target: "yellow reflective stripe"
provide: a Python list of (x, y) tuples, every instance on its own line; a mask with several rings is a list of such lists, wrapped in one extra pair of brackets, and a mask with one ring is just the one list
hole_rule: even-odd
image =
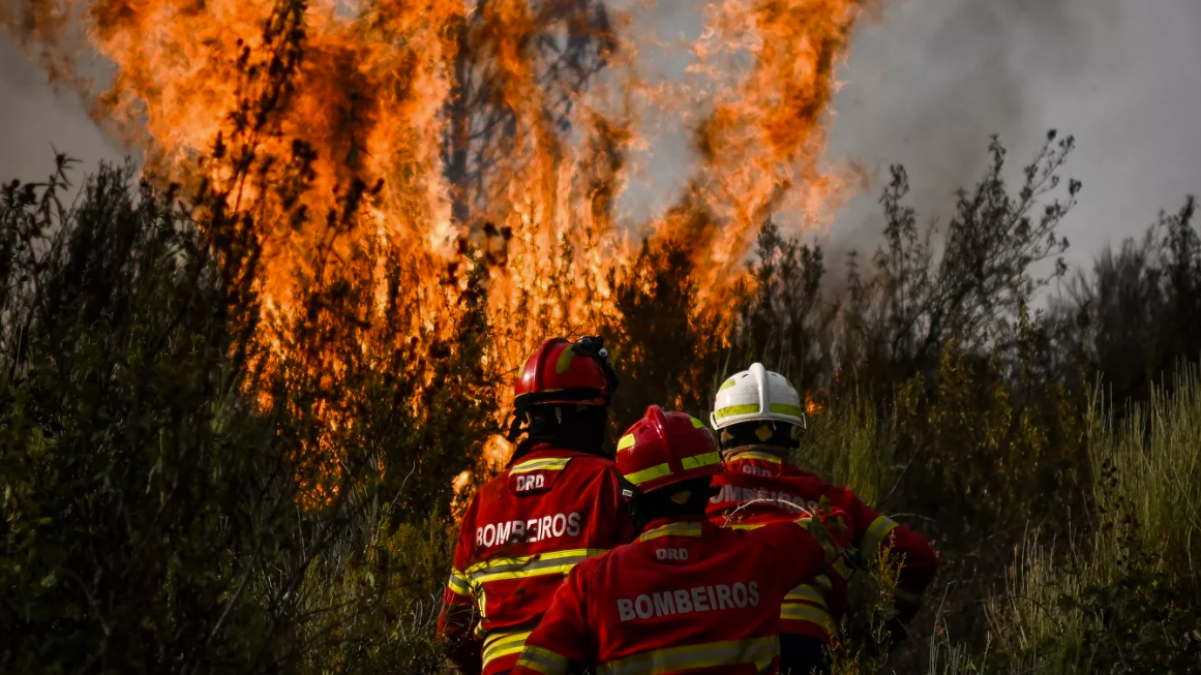
[(869, 561), (874, 557), (875, 553), (886, 537), (892, 530), (898, 527), (898, 523), (885, 516), (881, 515), (874, 520), (869, 526), (862, 540), (860, 548), (860, 555), (865, 561)]
[(474, 586), (498, 580), (515, 579), (554, 574), (566, 574), (575, 565), (589, 557), (605, 553), (607, 549), (571, 549), (518, 558), (498, 558), (482, 562), (468, 569), (466, 574)]
[(831, 616), (826, 610), (810, 605), (795, 603), (787, 603), (782, 606), (780, 619), (806, 622), (816, 624), (828, 633), (834, 633), (834, 624)]
[(831, 593), (833, 589), (833, 585), (827, 575), (818, 575), (814, 580), (814, 585), (825, 593)]
[(785, 596), (785, 601), (801, 601), (811, 603), (823, 608), (827, 607), (825, 596), (823, 592), (814, 586), (806, 584), (795, 588)]
[(529, 645), (524, 648), (517, 662), (517, 667), (529, 669), (547, 675), (564, 675), (568, 667), (568, 659), (548, 649)]
[(627, 434), (620, 439), (617, 445), (617, 451), (619, 452), (627, 448), (634, 446), (636, 441), (634, 434)]
[(752, 530), (760, 528), (768, 523), (750, 523), (748, 524), (738, 524), (728, 525), (729, 529), (740, 530)]
[(718, 391), (723, 391), (736, 385), (736, 377), (731, 377), (724, 382), (719, 388)]
[(779, 643), (777, 634), (769, 637), (683, 646), (654, 650), (600, 664), (597, 675), (656, 675), (750, 663), (765, 672), (779, 653)]
[(731, 457), (731, 461), (734, 462), (746, 459), (765, 461), (778, 464), (782, 464), (782, 459), (769, 453), (757, 451), (746, 451)]
[(555, 372), (560, 375), (566, 372), (569, 368), (575, 357), (575, 351), (569, 347), (561, 352), (556, 362)]
[(468, 577), (457, 570), (452, 570), (448, 584), (448, 588), (453, 592), (459, 595), (466, 596), (470, 596), (471, 592)]
[(688, 457), (684, 457), (681, 461), (682, 466), (685, 470), (703, 467), (721, 463), (721, 457), (719, 452), (712, 452)]
[(509, 470), (509, 474), (518, 474), (538, 470), (559, 471), (564, 469), (573, 458), (543, 458), (525, 461), (514, 466)]
[(786, 414), (798, 417), (802, 416), (803, 412), (800, 407), (787, 404), (773, 403), (771, 406), (771, 412), (778, 414)]
[(702, 525), (698, 522), (682, 522), (680, 523), (672, 523), (647, 531), (639, 536), (639, 541), (646, 541), (665, 536), (702, 537)]
[(500, 632), (493, 632), (484, 639), (483, 644), (485, 652), (490, 648), (496, 646), (503, 646), (502, 643), (507, 644), (513, 641), (524, 641), (533, 631), (515, 632), (508, 632), (502, 631)]
[(751, 404), (745, 404), (727, 407), (719, 409), (714, 412), (714, 417), (719, 420), (728, 417), (737, 415), (758, 413), (761, 410), (759, 404), (755, 403)]
[(512, 634), (503, 634), (488, 638), (485, 642), (483, 653), (483, 663), (485, 668), (489, 662), (499, 658), (522, 652), (525, 641), (532, 632), (527, 632)]
[(670, 474), (670, 466), (665, 463), (629, 474), (624, 475), (625, 479), (636, 485)]
[(694, 417), (690, 417), (691, 423), (694, 428), (701, 429), (705, 428), (704, 423), (700, 420)]

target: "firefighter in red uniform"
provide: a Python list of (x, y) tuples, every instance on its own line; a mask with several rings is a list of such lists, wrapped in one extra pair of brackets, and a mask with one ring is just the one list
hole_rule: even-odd
[(830, 574), (794, 588), (787, 596), (781, 614), (781, 672), (807, 673), (828, 671), (827, 645), (838, 638), (838, 622), (846, 608), (847, 559), (854, 565), (868, 565), (884, 545), (904, 560), (894, 598), (901, 623), (908, 623), (920, 608), (921, 594), (934, 578), (938, 557), (923, 537), (870, 508), (848, 489), (824, 483), (817, 475), (800, 470), (786, 460), (799, 445), (800, 432), (805, 428), (805, 418), (799, 394), (784, 377), (757, 364), (725, 381), (719, 389), (711, 420), (719, 436), (726, 471), (713, 481), (719, 492), (709, 503), (708, 512), (716, 524), (747, 530), (794, 517), (823, 498), (849, 515), (853, 527), (850, 535), (851, 551), (833, 565)]
[[(712, 493), (711, 478), (721, 471), (721, 459), (711, 434), (701, 421), (679, 412), (665, 413), (654, 405), (619, 441), (617, 463), (629, 486), (631, 515), (644, 530), (635, 542), (579, 564), (558, 591), (544, 620), (527, 640), (514, 675), (562, 675), (581, 665), (591, 666), (598, 675), (769, 674), (777, 672), (779, 607), (786, 592), (801, 583), (812, 582), (836, 556), (837, 542), (819, 519), (805, 518), (745, 532), (719, 528), (705, 517), (705, 504)], [(830, 515), (830, 531), (837, 532), (837, 516)]]
[(511, 671), (529, 634), (549, 607), (552, 596), (572, 566), (630, 540), (635, 531), (626, 511), (616, 464), (602, 453), (608, 406), (617, 381), (600, 338), (585, 337), (574, 343), (559, 337), (547, 341), (530, 357), (516, 385), (515, 418), (508, 437), (515, 442), (524, 435), (504, 472), (484, 485), (471, 502), (463, 519), (437, 632), (451, 660), (466, 674), (495, 675)]

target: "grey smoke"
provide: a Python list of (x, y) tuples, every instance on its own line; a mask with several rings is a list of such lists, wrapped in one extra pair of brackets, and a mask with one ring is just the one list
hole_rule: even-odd
[(1062, 227), (1073, 244), (1069, 260), (1084, 265), (1106, 243), (1140, 231), (1153, 221), (1159, 208), (1175, 209), (1187, 193), (1201, 190), (1201, 45), (1201, 4), (1193, 0), (903, 0), (887, 5), (880, 20), (861, 26), (843, 77), (848, 83), (835, 100), (837, 115), (831, 140), (832, 156), (860, 161), (871, 179), (866, 191), (844, 211), (829, 236), (834, 247), (870, 248), (881, 226), (876, 201), (892, 163), (905, 163), (913, 185), (912, 202), (926, 218), (949, 216), (955, 187), (969, 187), (986, 165), (988, 134), (997, 133), (1009, 149), (1008, 162), (1015, 171), (1034, 153), (1049, 128), (1076, 135), (1079, 147), (1066, 172), (1085, 181), (1080, 205)]
[(72, 177), (77, 184), (101, 161), (120, 162), (127, 151), (97, 128), (89, 118), (79, 96), (69, 92), (56, 92), (48, 83), (44, 72), (31, 65), (4, 33), (0, 31), (0, 181), (36, 181), (45, 179), (52, 171), (55, 149), (81, 161)]

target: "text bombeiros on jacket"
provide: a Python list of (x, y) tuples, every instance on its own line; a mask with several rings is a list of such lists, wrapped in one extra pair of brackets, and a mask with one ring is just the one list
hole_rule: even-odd
[(618, 598), (617, 604), (620, 620), (627, 621), (680, 614), (758, 607), (760, 602), (759, 585), (755, 580), (750, 581), (702, 586), (639, 595), (634, 598)]
[(567, 536), (579, 536), (581, 529), (581, 513), (573, 512), (569, 514), (559, 513), (528, 520), (517, 520), (486, 524), (476, 529), (476, 545), (480, 547), (498, 546), (516, 542), (533, 543), (552, 538)]

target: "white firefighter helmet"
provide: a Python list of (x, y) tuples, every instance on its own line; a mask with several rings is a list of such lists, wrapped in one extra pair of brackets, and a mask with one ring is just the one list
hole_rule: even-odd
[(780, 422), (806, 428), (806, 419), (799, 394), (783, 375), (766, 370), (761, 363), (753, 363), (749, 369), (736, 374), (725, 381), (718, 390), (711, 415), (711, 422), (715, 430), (750, 421), (765, 421)]

